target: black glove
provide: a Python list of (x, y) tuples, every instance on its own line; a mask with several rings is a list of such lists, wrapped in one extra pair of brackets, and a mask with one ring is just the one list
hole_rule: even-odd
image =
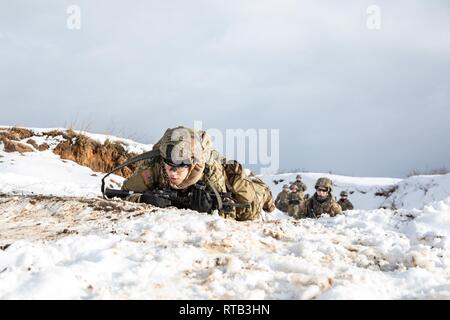
[(210, 212), (212, 208), (213, 204), (213, 201), (210, 194), (206, 191), (206, 187), (203, 185), (196, 184), (194, 187), (191, 200), (191, 209), (200, 212)]
[(151, 193), (143, 193), (140, 197), (140, 201), (138, 202), (150, 204), (161, 208), (165, 208), (170, 206), (172, 205), (170, 200)]

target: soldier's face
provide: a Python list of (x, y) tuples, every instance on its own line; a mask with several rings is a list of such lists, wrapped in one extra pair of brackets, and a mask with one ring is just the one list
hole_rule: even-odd
[(328, 193), (328, 190), (326, 189), (321, 188), (317, 188), (316, 190), (317, 194), (320, 198), (324, 198), (327, 197)]
[(173, 167), (167, 164), (164, 165), (164, 166), (171, 183), (174, 185), (178, 185), (182, 183), (186, 178), (189, 173), (189, 171), (190, 167)]

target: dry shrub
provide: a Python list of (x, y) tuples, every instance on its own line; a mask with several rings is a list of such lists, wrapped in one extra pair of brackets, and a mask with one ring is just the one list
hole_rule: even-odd
[(435, 169), (421, 171), (416, 169), (411, 171), (407, 176), (408, 177), (423, 175), (444, 175), (450, 173), (450, 170), (445, 166), (443, 166), (443, 167)]

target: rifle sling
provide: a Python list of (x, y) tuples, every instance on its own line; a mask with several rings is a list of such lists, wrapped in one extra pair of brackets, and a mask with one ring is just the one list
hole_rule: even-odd
[(218, 207), (219, 212), (221, 209), (222, 211), (223, 205), (222, 199), (221, 197), (217, 190), (214, 186), (207, 177), (206, 181), (208, 185), (214, 193), (217, 199)]

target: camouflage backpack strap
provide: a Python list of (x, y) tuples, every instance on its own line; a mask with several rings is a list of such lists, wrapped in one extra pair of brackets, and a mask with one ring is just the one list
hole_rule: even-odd
[(206, 182), (209, 187), (214, 193), (216, 197), (218, 206), (218, 210), (220, 211), (224, 208), (223, 207), (222, 199), (219, 193), (212, 183), (210, 181), (208, 178), (206, 178)]
[(210, 179), (210, 169), (209, 165), (206, 165), (204, 171), (204, 179), (208, 187), (212, 190), (216, 197), (217, 198), (218, 208), (219, 211), (222, 210), (223, 206), (222, 199), (219, 193)]
[(101, 189), (103, 197), (104, 199), (105, 197), (105, 179), (110, 175), (118, 170), (119, 170), (135, 162), (147, 160), (152, 161), (157, 157), (161, 154), (160, 153), (159, 150), (155, 149), (152, 150), (137, 156), (130, 159), (115, 168), (111, 171), (106, 174), (102, 179)]
[(244, 177), (244, 172), (243, 174), (242, 166), (236, 161), (235, 160), (229, 161), (224, 160), (225, 173), (226, 177), (226, 186), (228, 190), (233, 190), (233, 185), (235, 181), (236, 180)]

